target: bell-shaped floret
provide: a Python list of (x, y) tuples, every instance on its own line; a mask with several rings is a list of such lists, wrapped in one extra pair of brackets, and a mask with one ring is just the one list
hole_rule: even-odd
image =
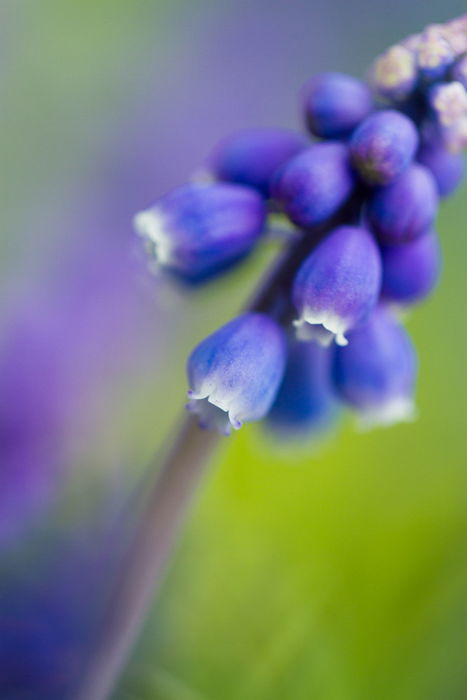
[(161, 198), (153, 207), (137, 214), (134, 220), (135, 229), (143, 238), (157, 264), (176, 272), (188, 280), (197, 280), (214, 274), (250, 251), (264, 228), (266, 213), (264, 202), (257, 192), (242, 186), (223, 183), (191, 183), (176, 188)]
[(315, 339), (324, 344), (330, 344), (334, 338), (339, 345), (347, 344), (346, 332), (354, 326), (367, 318), (375, 306), (379, 297), (381, 282), (381, 258), (376, 242), (368, 231), (359, 227), (343, 226), (334, 230), (318, 245), (301, 266), (295, 279), (293, 290), (293, 300), (299, 316), (295, 323), (299, 340)]
[(232, 428), (239, 429), (243, 422), (258, 420), (265, 416), (272, 404), (283, 376), (286, 360), (286, 339), (283, 329), (270, 317), (257, 313), (247, 313), (234, 319), (205, 339), (191, 353), (187, 366), (190, 389), (188, 393), (189, 401), (187, 408), (198, 415), (201, 426), (229, 435)]
[(414, 347), (405, 329), (383, 308), (379, 307), (372, 315), (368, 322), (352, 330), (349, 334), (349, 345), (342, 348), (336, 348), (333, 365), (333, 376), (335, 388), (342, 400), (358, 412), (364, 425), (389, 425), (396, 422), (413, 419), (414, 413), (414, 392), (417, 370), (417, 362)]
[(388, 244), (398, 244), (413, 240), (428, 230), (433, 224), (438, 208), (439, 199), (435, 181), (430, 171), (422, 165), (414, 164), (407, 169), (399, 178), (389, 185), (375, 189), (370, 196), (366, 212), (368, 223), (381, 242)]

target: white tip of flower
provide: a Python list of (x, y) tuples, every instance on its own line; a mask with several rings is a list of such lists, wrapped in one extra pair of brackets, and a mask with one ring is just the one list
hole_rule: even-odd
[(377, 426), (382, 427), (388, 427), (401, 422), (411, 422), (415, 420), (417, 416), (414, 402), (411, 397), (403, 396), (398, 397), (394, 397), (382, 404), (367, 408), (359, 414), (359, 425), (361, 429), (366, 430)]
[(207, 399), (196, 399), (189, 401), (186, 406), (187, 410), (197, 415), (198, 421), (201, 428), (208, 430), (213, 430), (226, 436), (230, 435), (233, 427), (226, 412), (213, 404)]
[(172, 262), (173, 248), (167, 224), (166, 218), (157, 206), (143, 211), (136, 214), (133, 219), (133, 226), (136, 232), (140, 236), (151, 245), (151, 251), (156, 256), (157, 260), (160, 265), (168, 265)]
[(301, 318), (292, 322), (296, 329), (296, 336), (298, 340), (305, 341), (315, 340), (320, 344), (326, 347), (335, 341), (337, 345), (344, 346), (348, 344), (348, 341), (344, 334), (348, 327), (347, 321), (332, 313), (320, 312), (314, 313), (308, 310), (306, 310)]
[(190, 400), (186, 406), (187, 410), (197, 415), (200, 426), (206, 429), (213, 430), (227, 436), (231, 434), (232, 428), (237, 430), (242, 427), (242, 423), (235, 415), (226, 398), (215, 394), (214, 392), (207, 396), (204, 392), (195, 392), (190, 390), (187, 395)]

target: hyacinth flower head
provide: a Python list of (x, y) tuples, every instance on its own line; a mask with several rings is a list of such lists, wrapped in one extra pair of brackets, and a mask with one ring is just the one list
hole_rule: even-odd
[[(280, 128), (246, 129), (222, 139), (208, 159), (209, 182), (187, 184), (160, 198), (151, 208), (135, 216), (136, 229), (149, 243), (160, 264), (177, 270), (184, 276), (206, 278), (239, 260), (258, 243), (278, 210), (288, 219), (293, 232), (281, 259), (246, 313), (228, 323), (197, 346), (188, 361), (189, 407), (203, 427), (226, 433), (246, 422), (266, 417), (271, 408), (276, 415), (286, 392), (284, 376), (295, 376), (303, 358), (292, 340), (328, 345), (337, 358), (332, 370), (323, 363), (320, 372), (346, 404), (361, 410), (351, 380), (365, 387), (365, 373), (368, 369), (368, 386), (376, 388), (375, 367), (358, 361), (362, 346), (372, 340), (381, 386), (404, 387), (405, 396), (384, 396), (385, 407), (368, 399), (364, 407), (389, 420), (402, 416), (403, 411), (387, 410), (387, 401), (408, 407), (415, 387), (415, 372), (409, 381), (404, 363), (397, 361), (397, 348), (409, 342), (393, 340), (406, 335), (391, 321), (389, 307), (416, 303), (427, 296), (436, 284), (440, 266), (440, 249), (433, 227), (441, 199), (455, 190), (463, 175), (462, 147), (467, 121), (466, 61), (467, 41), (467, 17), (442, 25), (432, 25), (387, 50), (374, 62), (368, 83), (343, 73), (329, 72), (312, 77), (300, 91), (305, 124), (311, 136)], [(297, 402), (305, 415), (313, 401), (302, 398)], [(293, 346), (294, 362), (286, 358)], [(391, 379), (384, 376), (385, 362)]]
[[(216, 432), (226, 434), (252, 420), (279, 427), (277, 434), (300, 436), (315, 429), (331, 404), (349, 409), (368, 425), (387, 425), (414, 417), (417, 358), (411, 339), (393, 309), (424, 299), (435, 285), (439, 268), (439, 250), (433, 227), (439, 200), (455, 190), (463, 173), (460, 155), (467, 145), (467, 102), (465, 98), (464, 62), (467, 51), (467, 15), (442, 25), (434, 25), (384, 51), (369, 72), (369, 83), (335, 72), (312, 77), (302, 90), (301, 107), (309, 135), (294, 135), (277, 128), (247, 130), (223, 139), (208, 159), (208, 182), (193, 180), (164, 196), (135, 217), (135, 227), (148, 246), (150, 257), (186, 278), (199, 277), (206, 282), (237, 264), (256, 246), (260, 245), (278, 212), (289, 222), (290, 235), (282, 242), (285, 247), (241, 315), (213, 326), (212, 333), (195, 347), (188, 360), (188, 413), (150, 494), (151, 510), (138, 540), (155, 561), (138, 590), (148, 604), (153, 588), (146, 583), (159, 575), (189, 495), (216, 442)], [(116, 618), (134, 628), (138, 616), (115, 604)], [(106, 638), (101, 653), (115, 647), (117, 657), (123, 646)], [(134, 566), (126, 567), (130, 580)], [(84, 692), (80, 700), (95, 696)], [(122, 586), (123, 599), (130, 587)]]

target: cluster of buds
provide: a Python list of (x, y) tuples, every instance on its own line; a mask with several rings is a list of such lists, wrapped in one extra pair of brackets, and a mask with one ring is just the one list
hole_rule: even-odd
[(219, 144), (208, 161), (209, 179), (190, 182), (170, 192), (135, 217), (135, 228), (144, 240), (151, 258), (180, 280), (206, 282), (247, 256), (264, 236), (279, 211), (293, 231), (278, 264), (245, 312), (219, 329), (196, 346), (188, 361), (189, 396), (188, 409), (197, 415), (201, 426), (228, 434), (246, 421), (265, 419), (277, 434), (296, 434), (324, 429), (339, 412), (339, 406), (350, 406), (366, 424), (388, 424), (413, 417), (417, 361), (413, 346), (396, 310), (424, 299), (436, 284), (440, 263), (440, 251), (434, 225), (440, 199), (453, 192), (463, 177), (463, 160), (459, 150), (466, 144), (467, 96), (467, 16), (443, 26), (434, 26), (392, 48), (376, 61), (370, 84), (340, 73), (325, 73), (310, 80), (301, 91), (304, 120), (313, 140), (287, 129), (247, 129), (232, 135)]
[(422, 33), (412, 36), (389, 49), (376, 60), (372, 73), (372, 83), (378, 96), (412, 116), (416, 115), (417, 121), (426, 122), (421, 135), (431, 142), (434, 130), (438, 139), (450, 153), (460, 153), (467, 145), (467, 15), (442, 25), (430, 25)]

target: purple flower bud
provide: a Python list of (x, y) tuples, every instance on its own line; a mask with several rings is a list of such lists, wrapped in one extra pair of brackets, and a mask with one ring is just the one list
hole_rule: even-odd
[(432, 225), (436, 215), (438, 206), (438, 195), (435, 181), (430, 171), (422, 165), (413, 164), (398, 179), (386, 186), (375, 189), (369, 199), (366, 213), (368, 221), (373, 231), (383, 243), (396, 244), (407, 242), (415, 239), (429, 229)]
[(306, 228), (317, 224), (332, 216), (348, 200), (354, 189), (355, 181), (350, 165), (347, 147), (342, 143), (330, 142), (312, 146), (296, 156), (280, 169), (273, 184), (273, 194), (291, 220), (298, 226)]
[(376, 93), (382, 97), (392, 101), (401, 101), (405, 99), (412, 93), (417, 81), (417, 70), (414, 52), (408, 48), (402, 45), (395, 45), (389, 49), (376, 60), (373, 69), (372, 82)]
[(452, 49), (444, 34), (443, 27), (435, 25), (431, 25), (420, 35), (418, 43), (417, 54), (417, 64), (420, 72), (423, 77), (428, 80), (437, 80), (442, 78), (446, 73), (454, 58), (454, 54)]
[(388, 184), (401, 174), (410, 163), (414, 156), (418, 145), (418, 134), (414, 124), (408, 117), (395, 110), (385, 110), (371, 114), (354, 132), (350, 141), (350, 146), (352, 161), (365, 182), (371, 185), (380, 184)]
[(297, 328), (297, 336), (302, 340), (315, 339), (324, 344), (329, 344), (334, 338), (339, 345), (348, 344), (344, 333), (367, 318), (376, 304), (380, 292), (381, 278), (381, 263), (380, 254), (375, 241), (369, 232), (362, 228), (347, 226), (343, 226), (336, 229), (320, 243), (305, 261), (299, 270), (293, 288), (293, 299), (300, 318), (294, 322)]
[(387, 246), (382, 249), (383, 269), (382, 296), (386, 300), (404, 304), (419, 301), (428, 295), (434, 287), (438, 278), (440, 267), (440, 248), (436, 234), (432, 231), (410, 243), (399, 246)]
[(417, 370), (417, 363), (414, 348), (406, 331), (384, 308), (378, 308), (367, 323), (356, 328), (349, 333), (349, 343), (347, 347), (335, 349), (333, 373), (335, 387), (342, 400), (358, 411), (364, 424), (369, 425), (381, 424), (386, 425), (413, 418), (414, 406), (413, 396)]
[(304, 343), (295, 341), (290, 345), (285, 373), (277, 395), (271, 410), (267, 416), (267, 422), (274, 432), (279, 434), (283, 437), (301, 436), (302, 434), (315, 435), (327, 429), (333, 421), (337, 413), (337, 406), (331, 381), (331, 352), (315, 343)]
[(201, 427), (213, 429), (228, 435), (232, 428), (239, 429), (243, 422), (261, 419), (269, 411), (283, 376), (286, 360), (286, 341), (284, 332), (276, 322), (266, 315), (255, 313), (247, 313), (229, 322), (199, 344), (192, 353), (188, 361), (187, 369), (190, 387), (188, 409), (198, 415)]
[(245, 129), (234, 133), (223, 139), (214, 152), (212, 159), (212, 169), (215, 176), (221, 180), (249, 186), (257, 190), (264, 196), (269, 196), (271, 179), (276, 170), (291, 158), (306, 147), (306, 141), (304, 137), (289, 129), (273, 128)]
[(217, 183), (192, 183), (178, 187), (161, 198), (153, 207), (137, 214), (134, 220), (135, 229), (144, 239), (159, 265), (173, 270), (190, 279), (208, 276), (250, 251), (257, 240), (264, 226), (266, 213), (263, 199), (254, 191), (238, 185)]
[(463, 156), (461, 154), (449, 152), (444, 145), (439, 139), (432, 139), (423, 143), (418, 152), (417, 159), (419, 162), (430, 170), (436, 182), (440, 197), (445, 197), (453, 193), (461, 182), (465, 172), (465, 164)]
[(303, 88), (303, 98), (305, 117), (310, 132), (316, 136), (326, 138), (339, 138), (347, 136), (370, 112), (373, 106), (373, 101), (370, 89), (365, 83), (351, 76), (335, 72), (319, 74), (310, 80)]

